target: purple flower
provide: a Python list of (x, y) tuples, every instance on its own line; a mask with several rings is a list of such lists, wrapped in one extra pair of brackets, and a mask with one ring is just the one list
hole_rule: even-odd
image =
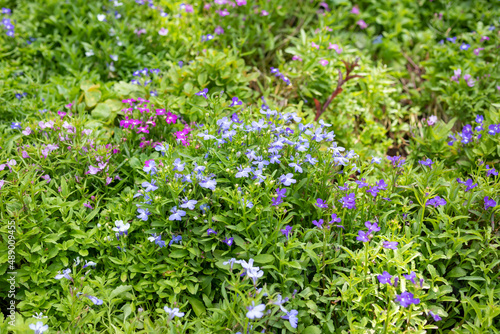
[(282, 234), (286, 236), (287, 239), (287, 241), (292, 230), (292, 227), (288, 225), (286, 225), (285, 228), (280, 230)]
[(228, 245), (228, 246), (232, 246), (234, 242), (234, 238), (230, 237), (232, 238), (227, 238), (222, 241), (224, 243)]
[(358, 233), (358, 235), (356, 239), (357, 241), (368, 242), (369, 242), (369, 236), (370, 234), (366, 232), (359, 230)]
[(382, 275), (378, 275), (377, 277), (378, 281), (382, 284), (387, 284), (391, 285), (391, 281), (392, 277), (387, 271), (384, 271)]
[(404, 292), (399, 295), (396, 295), (396, 301), (403, 307), (407, 307), (411, 305), (411, 304), (415, 304), (415, 305), (420, 303), (420, 299), (416, 298), (414, 298), (414, 296), (412, 293), (408, 292)]
[(462, 43), (462, 45), (460, 47), (461, 50), (468, 50), (470, 47), (470, 45), (465, 43)]
[(377, 223), (373, 223), (373, 225), (370, 221), (366, 221), (368, 222), (365, 222), (365, 225), (368, 229), (368, 234), (372, 234), (372, 233), (380, 231), (380, 228)]
[(341, 222), (341, 218), (339, 218), (338, 219), (337, 214), (336, 215), (335, 213), (331, 215), (331, 219), (333, 219), (328, 223), (331, 224), (335, 223), (339, 223)]
[(396, 250), (398, 245), (398, 242), (384, 241), (383, 243), (383, 247), (387, 249), (391, 249)]
[(409, 272), (411, 273), (407, 275), (403, 275), (406, 279), (411, 281), (414, 284), (416, 284), (415, 280), (416, 276), (416, 273), (412, 271), (413, 272)]
[(208, 235), (213, 234), (217, 235), (217, 232), (214, 230), (210, 228), (207, 230), (207, 235), (210, 236)]
[(353, 209), (355, 209), (356, 202), (355, 201), (355, 194), (353, 193), (351, 193), (339, 200), (343, 205), (344, 208)]
[(429, 315), (433, 318), (434, 321), (440, 321), (443, 319), (438, 315), (436, 314), (431, 311), (429, 311)]
[(214, 180), (209, 177), (207, 177), (207, 178), (200, 181), (199, 184), (202, 188), (206, 188), (211, 190), (214, 191), (217, 184), (216, 180)]
[(496, 169), (492, 166), (490, 169), (489, 165), (486, 165), (486, 168), (487, 176), (493, 175), (496, 176), (498, 175), (498, 171), (496, 171)]
[(208, 98), (206, 94), (208, 93), (208, 88), (206, 88), (197, 93), (195, 93), (195, 95), (202, 96), (206, 99)]
[(427, 158), (426, 160), (419, 160), (418, 162), (422, 165), (429, 167), (432, 167), (433, 162), (434, 163), (431, 159)]
[(367, 180), (363, 178), (360, 180), (355, 181), (358, 185), (359, 189), (364, 189), (362, 188), (367, 187), (370, 185), (365, 181)]
[(228, 106), (231, 107), (238, 106), (243, 104), (244, 103), (237, 98), (239, 97), (233, 97), (232, 99), (232, 103)]
[(457, 177), (457, 182), (462, 184), (466, 185), (466, 189), (465, 190), (466, 192), (476, 187), (477, 187), (478, 184), (477, 183), (473, 184), (473, 180), (472, 179), (468, 179), (466, 182), (460, 180), (462, 179), (458, 178)]
[(328, 206), (326, 202), (325, 202), (320, 198), (318, 198), (316, 203), (315, 205), (320, 208), (328, 208)]
[(22, 127), (21, 128), (21, 123), (17, 122), (12, 122), (11, 127), (11, 129), (21, 129)]
[(488, 129), (488, 133), (491, 135), (495, 135), (499, 133), (500, 133), (500, 124), (492, 124), (490, 125), (489, 125)]
[(313, 225), (314, 225), (321, 229), (324, 222), (324, 220), (323, 219), (319, 219), (319, 221), (314, 220), (312, 221)]
[(400, 156), (387, 156), (388, 160), (392, 162), (393, 167), (401, 167), (405, 162), (405, 158), (404, 158)]
[(426, 206), (430, 206), (431, 205), (437, 208), (439, 206), (443, 206), (447, 204), (446, 200), (445, 200), (439, 196), (437, 196), (433, 198), (428, 200), (426, 203)]
[(487, 208), (492, 208), (496, 206), (497, 204), (497, 202), (487, 196), (484, 199), (484, 209), (487, 210), (489, 209)]
[(220, 35), (224, 33), (224, 29), (220, 26), (217, 26), (215, 29), (214, 33), (218, 35)]

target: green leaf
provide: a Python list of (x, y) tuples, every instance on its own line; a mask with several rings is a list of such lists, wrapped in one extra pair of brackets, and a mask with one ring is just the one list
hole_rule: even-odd
[(109, 297), (109, 301), (110, 300), (121, 294), (130, 290), (132, 290), (132, 286), (130, 285), (122, 285), (120, 286), (119, 286), (112, 291)]
[(458, 277), (462, 277), (467, 275), (467, 272), (463, 269), (460, 267), (455, 267), (448, 273), (447, 277), (457, 278)]
[(266, 263), (270, 263), (274, 261), (275, 259), (276, 258), (272, 255), (268, 254), (261, 254), (254, 257), (254, 261), (257, 263), (265, 264)]
[(171, 252), (169, 256), (173, 258), (180, 258), (184, 257), (190, 253), (188, 251), (183, 249), (178, 249), (180, 250), (175, 250)]
[(314, 326), (308, 326), (307, 329), (306, 327), (302, 333), (303, 334), (321, 334), (321, 330), (318, 327)]
[(85, 96), (85, 101), (86, 105), (90, 108), (95, 106), (99, 101), (102, 95), (101, 91), (99, 89), (100, 85), (93, 85), (87, 88), (84, 92)]
[(93, 109), (91, 114), (93, 118), (105, 121), (109, 119), (111, 115), (111, 110), (108, 104), (102, 103), (100, 103)]
[(192, 297), (188, 297), (189, 302), (191, 305), (196, 315), (199, 316), (203, 315), (206, 311), (205, 305), (204, 305), (202, 301), (196, 298)]

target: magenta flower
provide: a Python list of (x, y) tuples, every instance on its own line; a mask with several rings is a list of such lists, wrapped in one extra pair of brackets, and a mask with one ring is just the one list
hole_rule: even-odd
[(359, 9), (357, 5), (353, 6), (353, 7), (351, 11), (352, 14), (359, 15), (360, 13)]
[(314, 42), (312, 42), (311, 45), (311, 47), (315, 48), (319, 50), (320, 46)]
[(262, 10), (261, 12), (261, 16), (268, 16), (269, 14), (270, 13), (265, 10)]
[(295, 54), (292, 58), (292, 60), (303, 61), (302, 58), (296, 55)]
[(169, 111), (168, 113), (167, 111), (167, 115), (165, 121), (166, 119), (167, 124), (175, 124), (178, 117), (177, 115), (173, 114)]
[(168, 33), (168, 29), (162, 27), (159, 31), (158, 34), (161, 36), (166, 36)]
[(189, 13), (193, 12), (193, 6), (189, 4), (186, 4), (185, 6), (185, 10), (188, 14)]
[(482, 36), (480, 40), (480, 42), (487, 41), (485, 40), (489, 40), (491, 39), (487, 36)]

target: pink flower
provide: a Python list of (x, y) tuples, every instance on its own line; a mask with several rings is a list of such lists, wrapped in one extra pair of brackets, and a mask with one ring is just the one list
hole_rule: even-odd
[(189, 4), (186, 4), (185, 6), (185, 10), (188, 14), (189, 13), (193, 12), (193, 6)]
[(111, 177), (107, 177), (106, 180), (106, 185), (108, 185), (112, 182), (112, 178)]
[(325, 29), (330, 32), (334, 30), (332, 29), (327, 26), (326, 25)]
[(91, 165), (89, 167), (89, 171), (85, 173), (87, 174), (91, 174), (94, 175), (101, 171), (101, 169), (94, 167)]
[(364, 20), (360, 20), (356, 22), (359, 26), (362, 29), (366, 29), (368, 26)]
[(296, 55), (295, 54), (292, 58), (292, 60), (295, 60), (302, 61), (302, 58)]
[(247, 1), (245, 0), (236, 0), (236, 4), (239, 6), (242, 6), (247, 4)]
[(165, 109), (156, 109), (156, 115), (165, 115), (166, 113)]
[(341, 48), (336, 44), (329, 43), (329, 45), (328, 49), (334, 49), (338, 54), (342, 53), (343, 49)]
[(137, 133), (149, 133), (148, 127), (147, 125), (145, 126), (141, 126), (137, 128)]
[(51, 178), (48, 174), (40, 177), (44, 179), (48, 182), (46, 183), (50, 183), (51, 179)]
[(267, 11), (263, 10), (261, 12), (261, 16), (268, 16), (269, 14)]
[(319, 51), (320, 46), (313, 42), (311, 44), (312, 47), (318, 49)]
[(159, 31), (158, 34), (162, 36), (166, 36), (168, 33), (168, 29), (162, 27)]
[(26, 159), (29, 158), (30, 158), (30, 157), (26, 151), (23, 151), (22, 153), (22, 157)]
[(204, 5), (204, 9), (206, 10), (209, 10), (211, 6), (209, 3), (207, 3)]
[(60, 111), (57, 112), (58, 114), (61, 118), (62, 119), (66, 114), (66, 112)]
[(473, 51), (476, 56), (479, 56), (479, 52), (485, 49), (483, 48), (477, 48), (474, 50)]
[(356, 5), (352, 8), (351, 12), (352, 14), (359, 15), (360, 12), (358, 6)]
[(5, 182), (4, 180), (0, 180), (0, 188), (1, 190)]
[(226, 16), (230, 15), (229, 11), (228, 10), (224, 8), (223, 10), (218, 11), (219, 15), (223, 17)]
[(482, 42), (488, 40), (489, 40), (491, 39), (487, 36), (482, 36), (480, 41)]
[(323, 66), (324, 66), (328, 65), (329, 61), (324, 59), (322, 59), (318, 62)]
[(136, 33), (139, 37), (141, 34), (145, 34), (146, 32), (146, 30), (144, 29), (137, 29), (133, 32)]
[(437, 121), (438, 120), (436, 116), (434, 115), (433, 115), (429, 117), (427, 121), (428, 125), (430, 126), (434, 125)]
[(32, 129), (31, 131), (30, 127), (27, 127), (26, 129), (22, 131), (22, 134), (26, 135), (30, 135), (32, 133)]
[(178, 117), (177, 115), (173, 114), (169, 111), (167, 114), (166, 119), (167, 124), (175, 124)]

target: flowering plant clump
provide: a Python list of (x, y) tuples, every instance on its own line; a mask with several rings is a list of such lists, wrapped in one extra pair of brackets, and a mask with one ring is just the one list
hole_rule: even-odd
[(494, 0), (459, 1), (450, 6), (438, 1), (338, 1), (222, 0), (181, 2), (146, 0), (47, 1), (26, 0), (0, 6), (1, 91), (0, 96), (0, 244), (5, 250), (0, 258), (0, 291), (6, 306), (0, 312), (0, 332), (47, 333), (85, 331), (92, 333), (243, 333), (484, 333), (500, 328), (499, 249), (500, 78), (498, 53), (500, 8)]

